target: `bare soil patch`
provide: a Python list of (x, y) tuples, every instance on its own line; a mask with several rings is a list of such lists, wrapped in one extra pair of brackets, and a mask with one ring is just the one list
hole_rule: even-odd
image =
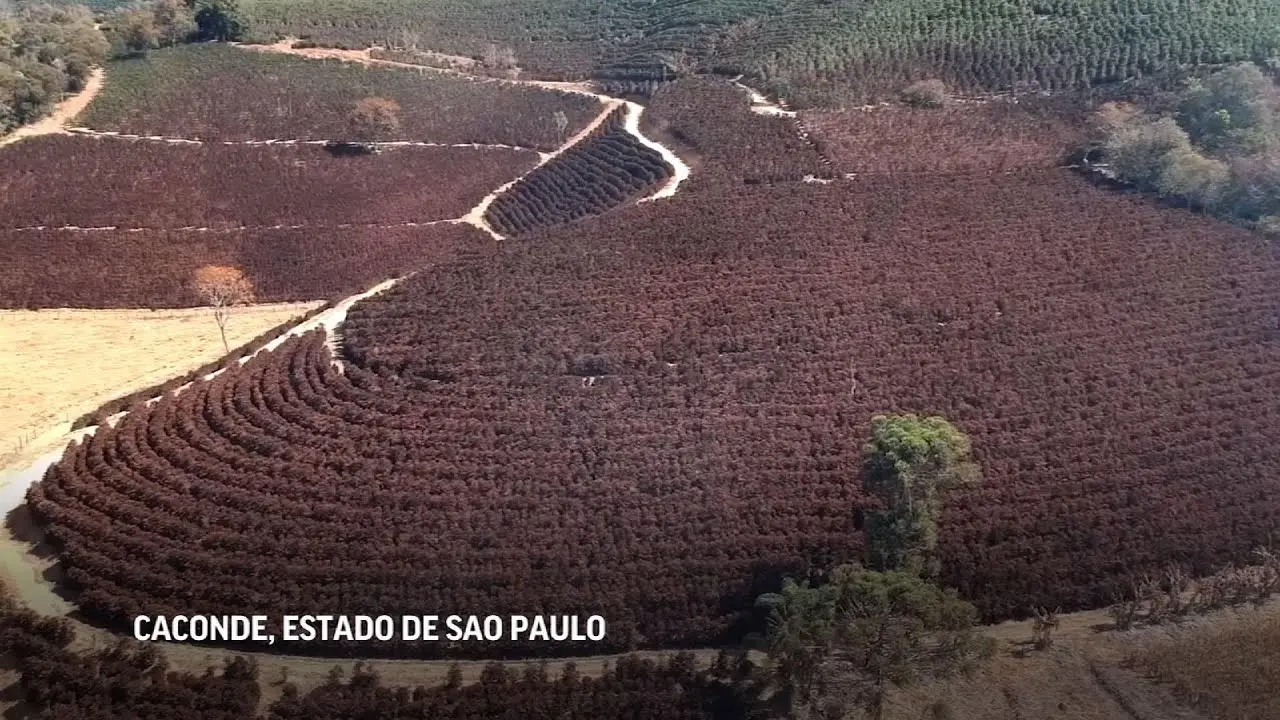
[[(71, 421), (105, 401), (175, 376), (220, 357), (224, 352), (216, 324), (207, 308), (176, 310), (0, 310), (0, 419), (0, 468), (41, 452), (40, 439), (53, 431), (54, 444), (64, 434)], [(238, 308), (228, 327), (228, 342), (234, 346), (307, 311), (317, 303), (283, 303)]]

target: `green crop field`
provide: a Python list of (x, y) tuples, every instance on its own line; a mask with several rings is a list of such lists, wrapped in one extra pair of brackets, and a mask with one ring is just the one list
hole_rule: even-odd
[(429, 49), (476, 56), (489, 42), (513, 47), (526, 70), (551, 75), (654, 76), (691, 60), (705, 69), (744, 73), (773, 91), (802, 104), (861, 102), (890, 95), (914, 79), (940, 77), (961, 91), (975, 92), (1008, 89), (1018, 83), (1053, 89), (1084, 87), (1172, 69), (1188, 64), (1274, 57), (1280, 47), (1280, 4), (1267, 0), (905, 0), (477, 0), (241, 0), (258, 33), (308, 34), (319, 41), (354, 45), (411, 43)]
[[(758, 86), (799, 106), (858, 104), (890, 97), (914, 80), (937, 76), (962, 93), (980, 93), (1020, 87), (1054, 90), (1084, 88), (1178, 69), (1182, 66), (1249, 59), (1262, 62), (1280, 55), (1280, 3), (1269, 0), (833, 0), (239, 0), (255, 37), (304, 36), (324, 44), (357, 47), (372, 45), (407, 47), (479, 57), (492, 45), (513, 49), (527, 76), (568, 79), (595, 78), (660, 79), (690, 68), (745, 75)], [(118, 0), (92, 0), (98, 9), (123, 4)]]

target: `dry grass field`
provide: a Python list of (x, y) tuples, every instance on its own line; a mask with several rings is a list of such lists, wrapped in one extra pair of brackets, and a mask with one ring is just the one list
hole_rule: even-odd
[[(220, 357), (224, 351), (215, 322), (207, 308), (171, 310), (80, 310), (0, 311), (0, 439), (0, 469), (54, 448), (76, 417), (113, 398), (167, 380)], [(228, 342), (234, 347), (314, 307), (317, 303), (285, 303), (250, 306), (236, 310), (228, 326)]]
[(1153, 638), (1134, 655), (1136, 664), (1171, 684), (1178, 696), (1211, 717), (1235, 720), (1273, 720), (1280, 717), (1280, 614), (1273, 605), (1268, 611), (1227, 615), (1189, 627), (1176, 630), (1164, 637)]

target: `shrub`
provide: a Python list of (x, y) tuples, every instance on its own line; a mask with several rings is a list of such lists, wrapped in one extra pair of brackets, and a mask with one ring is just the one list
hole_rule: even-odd
[(901, 101), (916, 108), (942, 108), (951, 101), (946, 86), (941, 80), (931, 79), (915, 82), (903, 90), (900, 96)]
[(1180, 199), (1195, 207), (1213, 209), (1220, 203), (1231, 176), (1226, 163), (1203, 155), (1189, 147), (1178, 147), (1164, 154), (1161, 168), (1156, 181), (1156, 188), (1162, 196)]
[(1165, 156), (1172, 152), (1193, 152), (1188, 135), (1172, 118), (1166, 118), (1152, 121), (1141, 118), (1136, 118), (1108, 136), (1103, 145), (1106, 156), (1115, 175), (1119, 179), (1149, 190), (1158, 182), (1159, 176), (1165, 165)]

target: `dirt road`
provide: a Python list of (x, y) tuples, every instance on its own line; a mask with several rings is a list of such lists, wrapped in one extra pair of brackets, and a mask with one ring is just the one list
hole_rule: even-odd
[(0, 147), (17, 142), (26, 138), (65, 132), (71, 121), (83, 111), (103, 88), (105, 73), (104, 68), (98, 67), (93, 69), (82, 90), (60, 102), (48, 116), (36, 122), (21, 127), (9, 134), (0, 138)]

